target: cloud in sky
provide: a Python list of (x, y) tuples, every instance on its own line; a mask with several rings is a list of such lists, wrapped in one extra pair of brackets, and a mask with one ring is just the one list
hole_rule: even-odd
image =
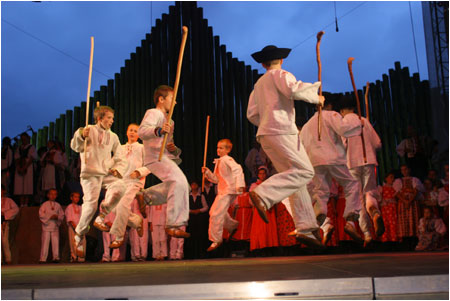
[[(100, 72), (93, 72), (91, 92), (96, 91), (118, 72), (130, 55), (150, 31), (151, 26), (162, 13), (168, 13), (168, 6), (174, 2), (40, 2), (1, 2), (2, 19), (1, 34), (2, 75), (1, 82), (1, 96), (2, 136), (16, 136), (30, 124), (36, 131), (86, 99), (90, 43), (89, 36), (95, 36), (94, 68)], [(310, 82), (317, 80), (317, 70), (315, 48), (315, 34), (334, 21), (334, 2), (293, 2), (230, 2), (202, 1), (197, 4), (204, 9), (204, 17), (213, 28), (213, 32), (234, 56), (262, 72), (262, 68), (255, 63), (250, 55), (270, 43), (281, 47), (293, 47), (303, 42), (293, 50), (283, 66), (299, 79)], [(334, 24), (327, 28), (321, 44), (324, 90), (335, 92), (352, 90), (346, 63), (349, 56), (356, 57), (353, 68), (358, 87), (378, 79), (399, 61), (413, 72), (417, 72), (408, 2), (346, 2), (337, 1), (336, 6), (338, 18), (357, 7), (354, 11), (338, 21), (340, 31), (336, 33)], [(421, 77), (426, 80), (427, 74), (421, 7), (421, 2), (411, 2), (418, 49)], [(59, 50), (83, 62), (83, 65), (31, 37), (26, 32), (50, 44)]]

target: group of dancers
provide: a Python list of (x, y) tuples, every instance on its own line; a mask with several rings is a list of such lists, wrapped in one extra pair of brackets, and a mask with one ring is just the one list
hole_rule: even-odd
[[(266, 211), (288, 197), (296, 230), (289, 234), (296, 237), (299, 242), (314, 248), (323, 248), (333, 232), (333, 226), (327, 216), (327, 204), (332, 177), (343, 186), (347, 202), (344, 216), (346, 220), (345, 231), (355, 240), (361, 239), (356, 231), (354, 222), (359, 220), (362, 229), (373, 221), (377, 235), (384, 233), (384, 226), (377, 203), (378, 193), (375, 176), (376, 157), (375, 150), (381, 146), (380, 140), (368, 121), (353, 113), (354, 105), (351, 98), (340, 97), (340, 114), (332, 110), (333, 94), (326, 97), (318, 94), (320, 81), (312, 84), (299, 81), (290, 73), (282, 69), (283, 60), (288, 56), (290, 49), (267, 46), (251, 56), (266, 69), (266, 73), (258, 79), (250, 96), (247, 111), (247, 119), (258, 128), (256, 137), (277, 172), (248, 194), (263, 221), (268, 222)], [(105, 198), (100, 204), (101, 212), (95, 219), (93, 225), (100, 230), (109, 232), (115, 236), (109, 248), (119, 248), (123, 243), (127, 225), (142, 233), (142, 217), (131, 212), (131, 203), (135, 197), (141, 206), (167, 204), (165, 231), (169, 236), (183, 238), (191, 236), (186, 231), (189, 215), (189, 183), (179, 166), (181, 150), (173, 143), (174, 122), (167, 117), (175, 96), (173, 88), (163, 85), (155, 89), (153, 100), (157, 107), (147, 110), (140, 125), (130, 124), (127, 131), (128, 143), (122, 146), (117, 135), (110, 130), (114, 120), (114, 110), (107, 106), (98, 106), (93, 113), (96, 124), (76, 130), (70, 147), (81, 154), (81, 168), (80, 181), (84, 192), (81, 216), (74, 230), (73, 242), (78, 256), (85, 256), (84, 237), (95, 214), (101, 189), (106, 188)], [(228, 155), (232, 148), (232, 142), (228, 139), (218, 140), (214, 172), (203, 166), (202, 172), (209, 181), (218, 184), (218, 193), (210, 211), (209, 239), (211, 243), (208, 252), (217, 249), (222, 243), (222, 234), (224, 227), (232, 236), (239, 223), (230, 217), (228, 208), (238, 195), (244, 192), (245, 182), (242, 167)], [(321, 114), (317, 113), (304, 125), (300, 132), (296, 125), (294, 100), (304, 101), (324, 108)], [(150, 172), (161, 180), (160, 184), (144, 189), (145, 178)], [(115, 209), (116, 217), (111, 227), (105, 223), (105, 216)], [(169, 139), (161, 159), (159, 157), (164, 135), (168, 135)], [(320, 125), (322, 134), (320, 141), (316, 135)], [(363, 158), (362, 151), (363, 146), (367, 155)], [(323, 238), (320, 234), (320, 226), (323, 231)], [(137, 142), (139, 136), (143, 144)], [(361, 132), (365, 138), (362, 143)]]

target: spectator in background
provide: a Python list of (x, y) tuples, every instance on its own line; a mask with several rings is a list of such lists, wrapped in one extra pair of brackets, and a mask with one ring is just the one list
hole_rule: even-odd
[(41, 181), (40, 185), (41, 187), (41, 191), (46, 191), (51, 188), (55, 188), (60, 191), (61, 187), (60, 178), (58, 170), (62, 164), (62, 159), (61, 152), (57, 148), (54, 140), (49, 140), (47, 143), (47, 151), (42, 155), (40, 159), (41, 169), (40, 175)]
[(36, 150), (34, 146), (30, 144), (30, 136), (25, 132), (20, 135), (21, 145), (17, 148), (14, 155), (15, 163), (14, 188), (14, 195), (18, 197), (21, 207), (27, 206), (31, 198), (34, 193), (34, 168), (33, 161), (37, 159), (37, 155)]
[(396, 192), (393, 186), (395, 180), (395, 176), (394, 172), (389, 172), (385, 177), (385, 181), (382, 186), (379, 186), (379, 191), (381, 195), (381, 199), (380, 204), (382, 215), (385, 227), (385, 231), (381, 237), (381, 242), (395, 242), (399, 241), (397, 233), (398, 224), (397, 207), (397, 203)]
[(253, 147), (249, 152), (245, 160), (245, 165), (249, 171), (251, 175), (251, 179), (250, 182), (254, 182), (257, 178), (258, 170), (259, 166), (264, 165), (264, 161), (266, 156), (259, 143), (255, 140), (253, 142)]
[(10, 229), (9, 225), (10, 221), (14, 219), (18, 213), (19, 209), (15, 202), (11, 199), (6, 196), (6, 188), (3, 184), (1, 187), (1, 226), (2, 252), (4, 259), (5, 264), (11, 264), (11, 254), (9, 242), (9, 229)]
[(168, 255), (167, 233), (165, 232), (166, 219), (167, 203), (164, 204), (151, 206), (150, 211), (150, 229), (152, 237), (153, 253), (152, 255), (155, 260), (159, 261), (163, 261)]
[(402, 177), (394, 181), (393, 186), (396, 191), (399, 200), (398, 205), (398, 232), (399, 236), (407, 245), (408, 249), (412, 249), (417, 243), (419, 216), (419, 203), (418, 201), (424, 189), (422, 184), (419, 179), (410, 175), (410, 168), (404, 164), (401, 168)]
[(47, 201), (43, 203), (40, 207), (39, 211), (39, 215), (42, 225), (41, 248), (40, 258), (39, 263), (44, 263), (47, 261), (49, 244), (51, 239), (53, 260), (54, 264), (60, 261), (59, 252), (59, 228), (64, 218), (64, 212), (61, 207), (56, 201), (58, 194), (57, 189), (52, 188), (47, 191)]
[(434, 216), (431, 209), (428, 207), (424, 207), (424, 216), (420, 219), (419, 226), (419, 241), (415, 249), (417, 251), (431, 251), (437, 249), (440, 238), (446, 233), (446, 227), (441, 219)]
[(10, 188), (11, 179), (11, 175), (13, 162), (13, 150), (11, 145), (11, 141), (10, 137), (4, 137), (2, 141), (1, 160), (1, 185), (5, 185), (6, 192), (9, 192)]
[(405, 157), (406, 163), (411, 169), (411, 175), (420, 179), (424, 179), (428, 168), (428, 163), (427, 150), (430, 146), (430, 142), (428, 138), (423, 136), (419, 137), (415, 128), (411, 124), (407, 128), (406, 139), (402, 140), (396, 149), (399, 156)]
[[(85, 262), (85, 256), (77, 256), (76, 249), (73, 238), (75, 234), (75, 229), (79, 221), (81, 214), (81, 206), (78, 204), (80, 200), (80, 192), (72, 192), (70, 195), (71, 204), (66, 207), (65, 212), (66, 220), (68, 228), (68, 232), (70, 251), (71, 255), (70, 262)], [(87, 238), (83, 237), (82, 241), (84, 254), (86, 249), (86, 239)]]
[[(206, 251), (208, 240), (208, 216), (206, 215), (208, 211), (208, 207), (205, 196), (201, 192), (199, 186), (195, 180), (190, 183), (191, 191), (189, 198), (189, 218), (187, 232), (191, 234), (191, 237), (186, 239), (186, 258), (205, 258), (206, 254), (205, 249)], [(173, 249), (171, 245), (171, 253)]]

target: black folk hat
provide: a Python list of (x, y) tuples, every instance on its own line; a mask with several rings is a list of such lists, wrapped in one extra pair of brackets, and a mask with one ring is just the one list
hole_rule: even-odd
[(273, 45), (270, 45), (265, 47), (260, 51), (256, 52), (251, 55), (255, 60), (256, 62), (261, 63), (273, 60), (286, 58), (289, 54), (291, 50), (292, 49), (286, 48), (279, 48)]

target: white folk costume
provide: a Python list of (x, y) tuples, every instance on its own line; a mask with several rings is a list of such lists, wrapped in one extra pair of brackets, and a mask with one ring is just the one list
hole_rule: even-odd
[[(40, 262), (44, 262), (47, 260), (49, 244), (51, 239), (53, 259), (55, 261), (59, 261), (59, 228), (64, 218), (64, 212), (60, 204), (54, 201), (45, 201), (40, 207), (39, 211), (39, 215), (42, 225), (41, 248), (40, 258)], [(52, 219), (51, 216), (57, 216), (57, 219)]]
[[(361, 134), (361, 123), (356, 114), (348, 114), (344, 118), (338, 113), (334, 111), (323, 110), (321, 118), (322, 121), (321, 140), (318, 140), (318, 113), (316, 112), (312, 117), (302, 128), (300, 135), (303, 144), (314, 168), (315, 174), (313, 180), (312, 196), (316, 217), (322, 214), (327, 215), (327, 205), (330, 195), (330, 189), (333, 177), (344, 189), (346, 201), (346, 205), (343, 217), (347, 220), (353, 220), (358, 218), (361, 207), (361, 203), (359, 197), (359, 183), (350, 173), (347, 166), (346, 151), (341, 137), (347, 138)], [(326, 226), (329, 219), (322, 225)]]
[(143, 236), (139, 237), (136, 229), (132, 227), (129, 231), (129, 237), (131, 249), (131, 259), (134, 261), (143, 261), (147, 258), (148, 250), (148, 239), (149, 235), (148, 228), (148, 218), (150, 214), (150, 207), (147, 205), (145, 209), (147, 217), (144, 219), (139, 209), (139, 205), (136, 199), (134, 198), (131, 204), (131, 210), (132, 214), (139, 216), (140, 220), (142, 220)]
[(2, 223), (1, 227), (2, 233), (1, 232), (2, 246), (2, 252), (4, 256), (6, 263), (11, 263), (11, 254), (9, 242), (9, 229), (10, 229), (9, 225), (10, 221), (14, 219), (19, 212), (19, 208), (11, 198), (6, 197), (2, 197), (1, 202), (1, 207)]
[[(107, 262), (111, 261), (116, 262), (121, 261), (125, 261), (126, 253), (126, 245), (127, 233), (124, 234), (124, 243), (118, 248), (114, 248), (111, 256), (111, 250), (109, 247), (112, 241), (113, 241), (117, 238), (115, 236), (107, 232), (102, 232), (104, 252), (102, 258), (102, 262)], [(113, 224), (116, 215), (114, 210), (106, 215), (104, 220), (106, 224)]]
[(14, 195), (33, 195), (34, 191), (33, 188), (34, 172), (34, 168), (33, 161), (38, 159), (36, 148), (32, 145), (29, 144), (25, 146), (21, 145), (16, 151), (14, 155), (16, 166), (14, 178)]
[[(370, 221), (366, 218), (368, 213), (373, 220), (375, 214), (380, 214), (378, 202), (381, 198), (378, 191), (375, 169), (378, 165), (376, 155), (376, 151), (381, 148), (381, 141), (375, 130), (367, 119), (363, 117), (360, 118), (364, 121), (363, 132), (367, 162), (364, 162), (363, 149), (361, 137), (360, 135), (347, 138), (345, 142), (347, 146), (347, 165), (351, 174), (360, 183), (362, 207), (359, 222), (361, 229), (364, 233), (369, 233)], [(353, 120), (357, 115), (352, 112)]]
[(150, 219), (152, 227), (152, 234), (151, 232), (152, 239), (152, 243), (153, 251), (152, 257), (156, 259), (161, 259), (168, 256), (167, 235), (165, 231), (166, 223), (167, 204), (160, 205), (150, 206)]
[[(124, 181), (126, 185), (126, 189), (125, 192), (116, 208), (116, 218), (109, 232), (119, 238), (123, 237), (126, 229), (127, 223), (130, 223), (136, 226), (132, 228), (139, 227), (142, 223), (142, 216), (140, 215), (132, 214), (131, 205), (138, 191), (144, 187), (145, 183), (145, 177), (151, 172), (145, 167), (143, 167), (144, 163), (144, 146), (137, 142), (130, 144), (128, 143), (122, 146), (125, 152), (125, 155), (128, 162), (128, 167), (123, 176)], [(140, 173), (141, 177), (140, 179), (133, 179), (129, 176), (136, 170)]]
[(298, 136), (298, 132), (295, 122), (294, 100), (300, 100), (318, 105), (319, 99), (317, 91), (321, 83), (317, 82), (313, 84), (297, 81), (293, 74), (281, 69), (269, 70), (258, 79), (250, 96), (247, 111), (247, 117), (250, 122), (258, 127), (257, 138), (264, 151), (273, 164), (278, 173), (270, 177), (254, 190), (260, 197), (268, 210), (276, 204), (289, 197), (297, 233), (310, 233), (318, 228), (311, 202), (306, 185), (313, 177), (314, 171), (304, 148), (301, 144)]
[(214, 174), (207, 168), (205, 175), (209, 181), (215, 184), (218, 184), (218, 193), (210, 210), (209, 231), (209, 240), (216, 243), (221, 243), (223, 235), (223, 227), (230, 233), (234, 231), (238, 226), (238, 221), (234, 220), (228, 213), (228, 209), (240, 193), (238, 189), (246, 186), (242, 167), (231, 157), (226, 155), (214, 160), (215, 165)]
[(7, 145), (9, 146), (4, 146), (2, 147), (1, 156), (1, 183), (5, 188), (8, 193), (10, 189), (9, 185), (10, 185), (11, 174), (11, 170), (10, 170), (13, 163), (13, 152), (11, 146)]
[(60, 190), (63, 187), (60, 187), (61, 184), (57, 177), (59, 177), (58, 166), (62, 166), (63, 163), (62, 152), (54, 148), (44, 153), (40, 160), (42, 166), (41, 173), (42, 181), (41, 186), (41, 190), (45, 192), (46, 191), (52, 188)]
[[(145, 157), (144, 164), (150, 171), (162, 181), (167, 190), (167, 215), (166, 228), (176, 228), (187, 225), (189, 214), (189, 184), (184, 174), (173, 159), (176, 159), (179, 154), (172, 154), (166, 149), (160, 162), (158, 159), (163, 140), (163, 137), (158, 130), (167, 122), (165, 113), (158, 109), (148, 109), (140, 125), (138, 132), (139, 137), (143, 140), (145, 151)], [(173, 141), (173, 135), (167, 141)]]
[[(169, 259), (174, 260), (179, 260), (183, 259), (184, 255), (184, 243), (185, 239), (183, 238), (178, 238), (171, 236), (169, 239)], [(186, 226), (182, 226), (181, 229), (186, 232)]]
[[(71, 263), (76, 261), (81, 262), (85, 262), (85, 256), (79, 257), (76, 254), (76, 247), (74, 243), (74, 238), (76, 225), (78, 225), (80, 219), (82, 207), (79, 205), (71, 203), (67, 206), (65, 210), (65, 214), (68, 230), (69, 243), (71, 256)], [(85, 255), (86, 247), (86, 239), (87, 238), (83, 237), (82, 242), (84, 253)], [(75, 224), (75, 228), (73, 227), (71, 223)]]
[[(107, 190), (104, 202), (106, 211), (105, 214), (109, 213), (117, 204), (123, 195), (126, 189), (125, 182), (108, 173), (112, 169), (116, 169), (121, 176), (124, 175), (128, 164), (125, 158), (124, 152), (117, 135), (110, 130), (105, 130), (98, 124), (94, 126), (89, 126), (90, 130), (87, 142), (87, 151), (84, 150), (84, 139), (82, 136), (83, 127), (76, 131), (71, 142), (71, 148), (76, 152), (80, 152), (81, 162), (81, 168), (80, 181), (84, 192), (81, 218), (75, 232), (82, 236), (89, 230), (88, 226), (97, 209), (99, 195), (102, 187), (105, 187)], [(111, 153), (115, 154), (112, 157)]]

